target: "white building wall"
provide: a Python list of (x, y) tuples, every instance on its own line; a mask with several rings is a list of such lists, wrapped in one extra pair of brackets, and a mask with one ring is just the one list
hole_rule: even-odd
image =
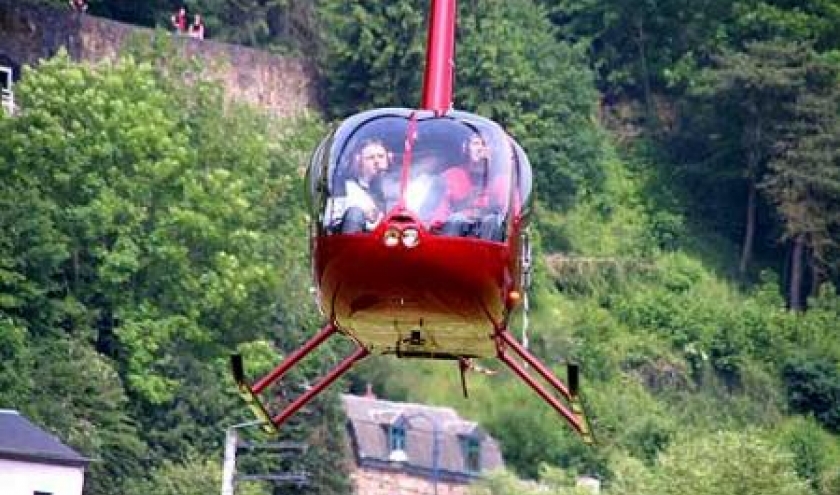
[(12, 116), (15, 112), (15, 104), (14, 99), (12, 70), (10, 67), (0, 66), (0, 104), (5, 111)]
[(84, 481), (84, 468), (31, 463), (13, 460), (0, 459), (0, 494), (5, 495), (32, 495), (36, 492), (40, 492), (55, 495), (81, 495)]

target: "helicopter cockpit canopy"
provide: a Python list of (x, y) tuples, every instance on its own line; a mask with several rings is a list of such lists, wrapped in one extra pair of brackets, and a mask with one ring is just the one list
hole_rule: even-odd
[[(384, 217), (396, 211), (408, 213), (429, 233), (438, 235), (473, 236), (501, 242), (508, 237), (512, 223), (525, 220), (529, 211), (532, 179), (530, 165), (523, 150), (494, 122), (470, 113), (453, 111), (439, 117), (430, 111), (399, 108), (386, 108), (368, 111), (348, 118), (323, 140), (313, 156), (308, 173), (310, 203), (318, 235), (324, 235), (372, 232)], [(485, 227), (473, 228), (483, 222)]]

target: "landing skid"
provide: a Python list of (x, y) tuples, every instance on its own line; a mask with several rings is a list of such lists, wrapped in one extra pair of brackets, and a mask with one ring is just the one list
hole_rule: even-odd
[(271, 417), (265, 406), (247, 383), (244, 376), (244, 364), (241, 355), (236, 354), (231, 356), (231, 364), (232, 372), (238, 388), (240, 395), (248, 407), (259, 421), (260, 426), (269, 433), (276, 433), (276, 428), (271, 419)]
[[(567, 367), (569, 387), (564, 384), (541, 362), (514, 338), (506, 328), (498, 328), (494, 336), (497, 352), (497, 357), (504, 363), (547, 403), (559, 413), (581, 437), (584, 443), (590, 444), (594, 443), (589, 424), (585, 414), (579, 391), (579, 366), (572, 364)], [(524, 366), (515, 360), (508, 354), (508, 350), (512, 351), (537, 372), (551, 387), (555, 391), (566, 400), (568, 406), (562, 402), (531, 375)]]
[[(265, 376), (250, 386), (246, 380), (243, 361), (240, 355), (231, 356), (232, 372), (242, 398), (268, 432), (275, 433), (283, 423), (362, 359), (369, 355), (369, 350), (357, 342), (356, 350), (337, 365), (314, 385), (285, 407), (279, 414), (272, 416), (259, 396), (272, 384), (283, 377), (290, 369), (339, 330), (334, 324), (328, 324)], [(513, 337), (506, 328), (497, 328), (493, 335), (498, 358), (504, 363), (567, 421), (573, 429), (579, 433), (585, 443), (591, 444), (593, 440), (579, 394), (579, 370), (577, 365), (568, 365), (568, 387)], [(459, 360), (463, 391), (466, 396), (466, 385), (464, 374), (467, 368), (469, 356), (452, 356)], [(550, 385), (551, 391), (533, 377), (525, 366), (511, 356), (510, 351), (521, 359)], [(566, 405), (558, 399), (557, 394), (565, 399)]]
[(336, 325), (328, 324), (322, 330), (289, 356), (268, 374), (253, 385), (249, 385), (245, 380), (243, 363), (240, 355), (231, 356), (232, 371), (242, 397), (258, 419), (264, 421), (262, 426), (267, 432), (276, 433), (281, 425), (292, 415), (304, 406), (346, 372), (356, 363), (368, 355), (369, 351), (362, 346), (358, 346), (356, 350), (335, 367), (325, 376), (291, 403), (286, 406), (280, 413), (272, 417), (263, 402), (259, 399), (259, 395), (270, 385), (284, 376), (286, 372), (319, 346), (337, 331)]

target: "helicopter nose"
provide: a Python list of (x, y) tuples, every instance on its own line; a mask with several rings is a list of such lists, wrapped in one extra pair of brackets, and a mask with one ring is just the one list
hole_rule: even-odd
[(387, 226), (383, 235), (383, 242), (387, 247), (392, 248), (401, 245), (409, 249), (416, 247), (420, 242), (422, 237), (417, 220), (407, 211), (403, 210), (392, 214), (385, 220)]

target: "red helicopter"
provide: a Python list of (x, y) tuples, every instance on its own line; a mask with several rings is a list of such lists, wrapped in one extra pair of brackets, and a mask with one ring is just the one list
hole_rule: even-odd
[[(511, 334), (508, 327), (512, 312), (521, 309), (529, 278), (530, 250), (526, 229), (531, 211), (532, 172), (525, 152), (499, 125), (481, 116), (452, 109), (456, 0), (432, 0), (421, 109), (385, 108), (367, 111), (347, 118), (321, 142), (312, 157), (307, 178), (312, 220), (311, 243), (314, 284), (319, 305), (328, 322), (319, 332), (265, 376), (250, 385), (246, 380), (241, 355), (232, 356), (233, 373), (241, 395), (269, 431), (275, 431), (291, 416), (362, 359), (371, 354), (385, 354), (405, 358), (450, 359), (458, 362), (466, 396), (465, 373), (475, 358), (497, 357), (549, 404), (589, 443), (592, 439), (578, 394), (579, 374), (577, 365), (568, 364), (568, 385), (564, 384)], [(333, 334), (340, 334), (354, 341), (357, 350), (273, 417), (258, 396)], [(546, 384), (534, 378), (531, 368)]]

